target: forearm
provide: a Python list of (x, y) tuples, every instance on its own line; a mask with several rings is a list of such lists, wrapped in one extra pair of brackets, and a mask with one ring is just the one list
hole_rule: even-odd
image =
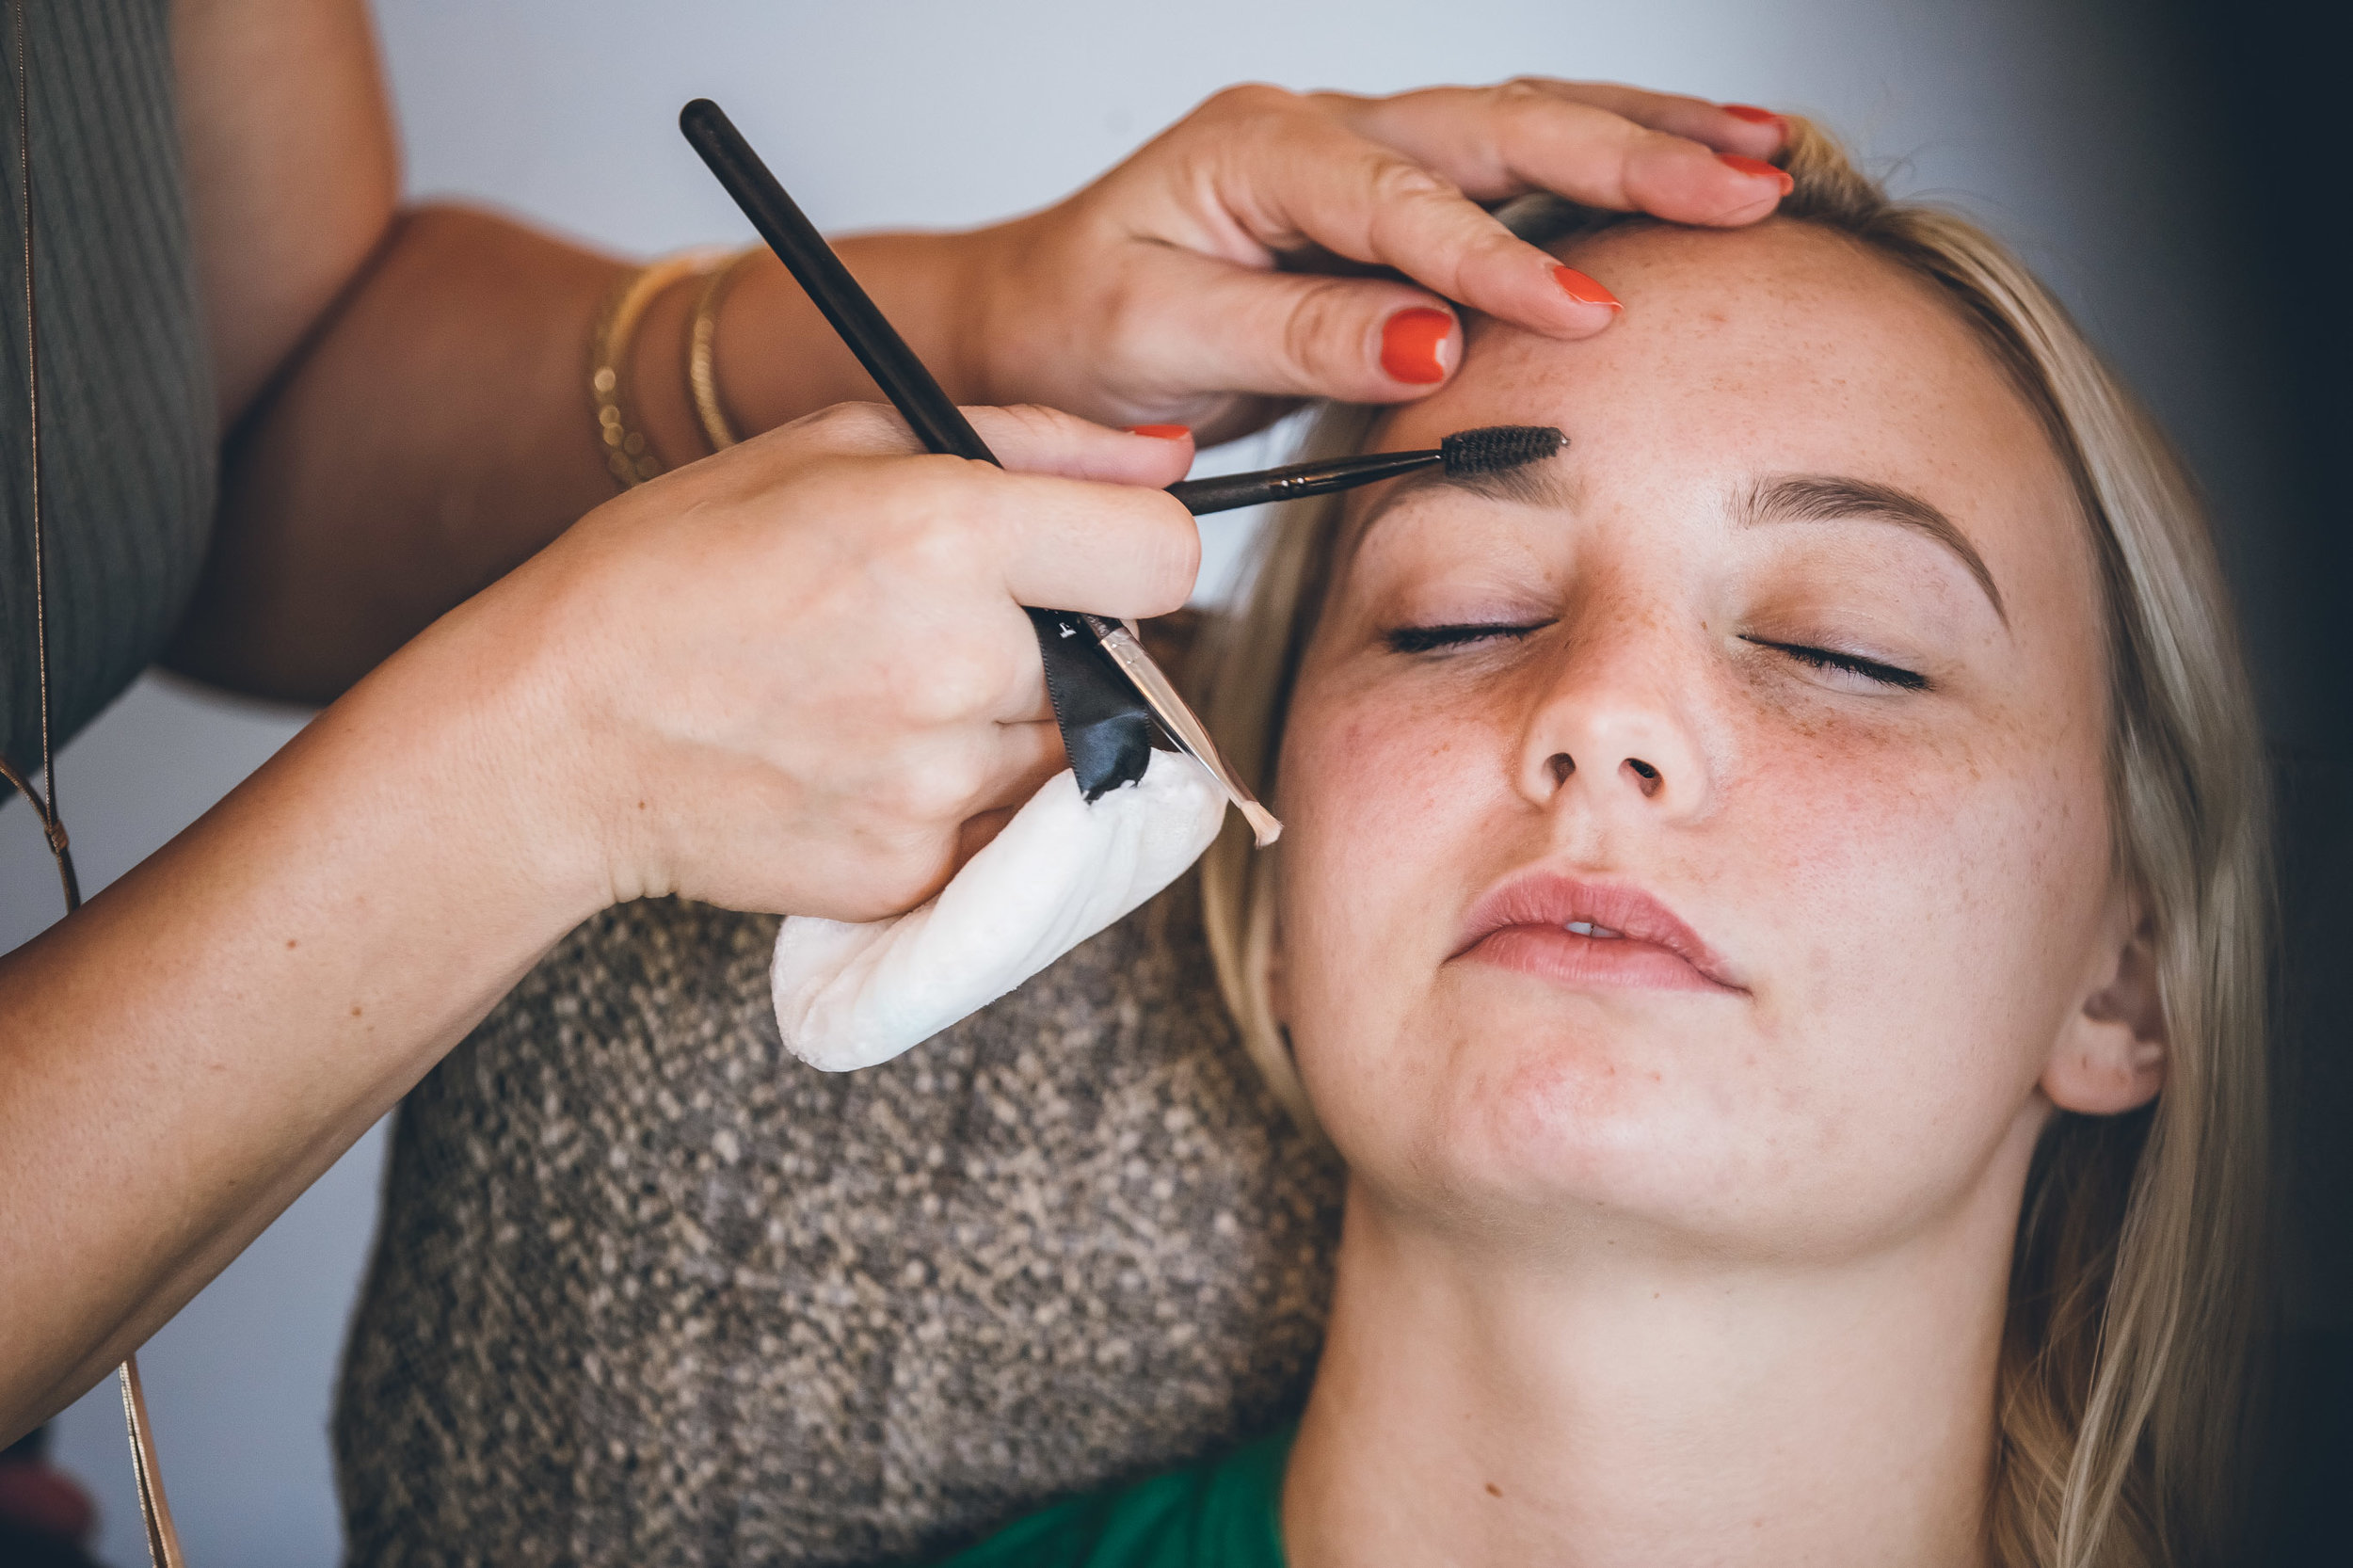
[(0, 1443), (63, 1406), (163, 1323), (435, 1063), (553, 940), (600, 902), (573, 848), (552, 837), (540, 781), (501, 760), (515, 754), (513, 710), (478, 679), (485, 654), (456, 616), (306, 728), (281, 754), (163, 851), (0, 966)]
[(584, 364), (589, 324), (621, 265), (484, 214), (433, 208), (408, 215), (238, 430), (224, 456), (222, 504), (202, 584), (167, 661), (195, 676), (245, 692), (308, 701), (330, 700), (447, 609), (512, 568), (613, 490), (592, 439)]
[[(435, 206), (409, 213), (246, 422), (225, 457), (223, 506), (202, 585), (167, 662), (191, 675), (244, 692), (306, 701), (328, 701), (441, 613), (503, 575), (613, 492), (586, 392), (590, 328), (626, 266), (491, 214)], [(727, 302), (717, 357), (732, 416), (749, 433), (835, 403), (876, 394), (870, 380), (773, 258), (743, 275)], [(952, 239), (877, 235), (844, 245), (852, 264), (957, 392), (963, 353), (954, 304)], [(665, 463), (688, 462), (707, 450), (685, 387), (685, 333), (696, 285), (690, 280), (655, 300), (632, 337), (630, 402)]]

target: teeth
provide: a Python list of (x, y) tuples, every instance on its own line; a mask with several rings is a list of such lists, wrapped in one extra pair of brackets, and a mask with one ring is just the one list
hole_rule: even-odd
[(1623, 933), (1588, 921), (1578, 920), (1567, 922), (1565, 929), (1574, 934), (1600, 939), (1620, 939)]

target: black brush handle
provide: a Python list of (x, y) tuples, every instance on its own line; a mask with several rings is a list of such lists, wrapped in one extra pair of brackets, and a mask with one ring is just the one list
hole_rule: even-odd
[(1442, 462), (1443, 450), (1432, 449), (1301, 463), (1268, 470), (1177, 482), (1166, 490), (1197, 515), (1345, 490)]
[(996, 463), (997, 459), (951, 399), (715, 103), (698, 98), (686, 104), (680, 115), (680, 129), (723, 185), (929, 451)]
[[(705, 98), (689, 102), (680, 113), (680, 129), (929, 451), (998, 464), (999, 460), (718, 105)], [(1029, 607), (1052, 704), (1077, 782), (1087, 801), (1144, 776), (1160, 727), (1141, 696), (1098, 641), (1095, 617)]]

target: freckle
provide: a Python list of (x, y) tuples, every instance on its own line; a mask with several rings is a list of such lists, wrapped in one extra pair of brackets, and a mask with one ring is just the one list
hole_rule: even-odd
[(285, 944), (288, 950), (296, 949), (297, 945), (297, 939), (289, 938)]
[(353, 1004), (350, 1009), (350, 1016), (356, 1017), (362, 1016), (362, 1009), (360, 1005), (357, 1004)]
[(648, 803), (641, 799), (637, 804), (637, 809), (642, 811), (648, 809)]
[(1503, 1496), (1500, 1490), (1494, 1482), (1487, 1482), (1484, 1488), (1489, 1496), (1499, 1498)]

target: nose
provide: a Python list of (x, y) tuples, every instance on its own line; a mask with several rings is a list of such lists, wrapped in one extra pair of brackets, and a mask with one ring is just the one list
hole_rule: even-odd
[(1664, 634), (1620, 627), (1574, 638), (1562, 648), (1533, 698), (1520, 746), (1518, 788), (1530, 802), (1546, 808), (1578, 798), (1591, 809), (1607, 812), (1638, 811), (1655, 820), (1688, 820), (1706, 811), (1712, 795), (1711, 769), (1691, 697), (1699, 680), (1695, 670), (1678, 680), (1676, 651)]

